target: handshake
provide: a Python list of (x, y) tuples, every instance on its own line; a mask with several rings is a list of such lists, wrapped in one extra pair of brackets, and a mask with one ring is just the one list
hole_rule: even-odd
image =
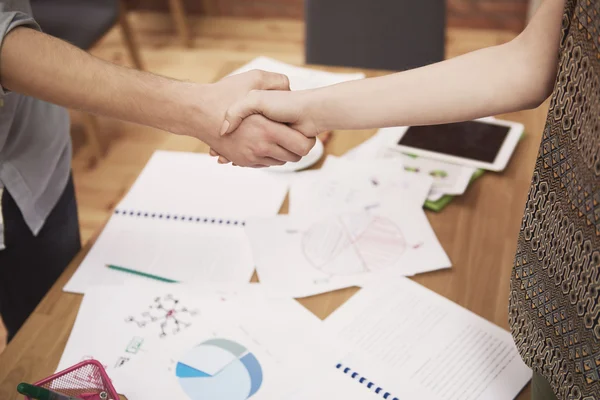
[(211, 155), (219, 157), (219, 163), (232, 163), (238, 166), (258, 168), (285, 164), (287, 162), (296, 162), (309, 153), (315, 143), (317, 135), (322, 132), (311, 110), (311, 90), (291, 92), (287, 76), (258, 70), (254, 70), (236, 75), (227, 77), (207, 87), (204, 107), (206, 116), (213, 121), (208, 127), (210, 132), (202, 137), (194, 135), (209, 145)]

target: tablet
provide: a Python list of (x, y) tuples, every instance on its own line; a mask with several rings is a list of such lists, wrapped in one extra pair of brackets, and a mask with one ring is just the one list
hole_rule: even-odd
[(401, 152), (468, 166), (494, 171), (502, 171), (506, 166), (524, 130), (523, 124), (495, 119), (485, 119), (462, 122), (436, 125), (393, 128), (397, 134), (389, 137), (394, 140), (390, 144), (392, 148)]

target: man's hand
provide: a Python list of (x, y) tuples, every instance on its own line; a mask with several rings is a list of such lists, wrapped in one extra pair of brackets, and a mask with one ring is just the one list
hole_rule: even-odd
[(273, 122), (263, 117), (258, 115), (236, 124), (237, 131), (236, 135), (220, 136), (220, 130), (227, 111), (235, 103), (244, 99), (249, 94), (259, 89), (264, 90), (289, 90), (289, 81), (285, 75), (256, 70), (228, 77), (214, 84), (208, 86), (203, 92), (201, 101), (208, 102), (215, 111), (214, 116), (210, 117), (211, 122), (207, 132), (199, 132), (199, 138), (207, 143), (212, 149), (240, 166), (261, 167), (275, 165), (282, 165), (286, 162), (295, 162), (308, 153), (314, 144), (315, 139), (307, 137), (285, 125)]
[(231, 161), (236, 165), (258, 168), (285, 164), (285, 162), (298, 162), (302, 156), (307, 155), (314, 145), (316, 139), (307, 137), (285, 125), (273, 122), (259, 115), (252, 115), (244, 120), (234, 134), (222, 136), (219, 140), (218, 147), (211, 147), (211, 155), (221, 155), (219, 162), (224, 163)]
[[(220, 135), (234, 137), (241, 134), (246, 120), (258, 115), (262, 115), (270, 120), (286, 124), (298, 134), (298, 132), (308, 138), (314, 139), (321, 131), (309, 110), (310, 100), (310, 91), (293, 92), (272, 90), (268, 91), (258, 90), (252, 90), (248, 95), (232, 104), (227, 111)], [(232, 161), (227, 155), (211, 147), (211, 155), (219, 157), (219, 162), (224, 163)]]

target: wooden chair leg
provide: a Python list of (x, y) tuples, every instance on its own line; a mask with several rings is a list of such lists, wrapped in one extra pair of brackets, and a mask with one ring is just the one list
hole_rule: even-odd
[(139, 47), (133, 36), (131, 27), (127, 18), (127, 8), (124, 2), (124, 0), (120, 0), (119, 3), (120, 10), (119, 15), (119, 22), (124, 41), (129, 53), (131, 60), (136, 68), (140, 70), (144, 69), (141, 59), (140, 54)]
[(100, 161), (104, 156), (105, 152), (100, 140), (99, 135), (97, 121), (96, 117), (94, 115), (83, 112), (82, 114), (83, 118), (84, 131), (96, 162)]
[(192, 47), (192, 41), (191, 34), (187, 20), (182, 0), (169, 0), (169, 3), (172, 16), (174, 22), (179, 36), (182, 43), (185, 47)]

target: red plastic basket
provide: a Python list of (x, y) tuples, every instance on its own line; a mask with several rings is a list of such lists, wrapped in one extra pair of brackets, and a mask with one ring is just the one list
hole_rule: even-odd
[[(104, 368), (101, 363), (95, 360), (87, 360), (57, 373), (34, 384), (72, 397), (80, 398), (86, 400), (118, 400), (119, 396), (112, 384)], [(31, 400), (30, 398), (26, 397), (27, 400)]]

